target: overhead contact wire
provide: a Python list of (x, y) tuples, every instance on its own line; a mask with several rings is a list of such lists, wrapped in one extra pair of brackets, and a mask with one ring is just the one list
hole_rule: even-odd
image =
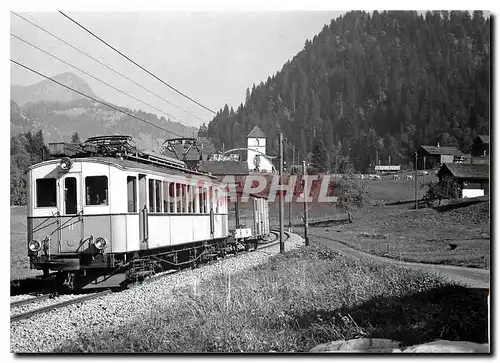
[(167, 83), (157, 76), (139, 64), (117, 49), (104, 40), (100, 37), (72, 18), (61, 11), (58, 12), (84, 30), (106, 45), (138, 67), (162, 83), (177, 93), (181, 95), (199, 106), (212, 113), (215, 114), (217, 113), (199, 102), (188, 96)]
[(48, 34), (63, 43), (72, 48), (96, 62), (109, 70), (122, 77), (144, 90), (185, 113), (200, 120), (200, 121), (204, 121), (203, 119), (196, 115), (175, 104), (154, 92), (148, 89), (125, 75), (104, 63), (75, 46), (35, 23), (15, 12), (11, 11), (12, 14), (27, 22), (37, 28)]
[(127, 93), (104, 81), (74, 65), (52, 54), (22, 38), (12, 33), (11, 32), (11, 36), (40, 51), (48, 55), (69, 66), (87, 75), (97, 81), (113, 89), (118, 92), (139, 102), (167, 116), (176, 119), (175, 117), (135, 97)]
[(119, 112), (138, 120), (157, 128), (168, 133), (181, 137), (183, 137), (175, 133), (153, 123), (132, 114), (108, 103), (86, 94), (73, 88), (66, 85), (54, 79), (19, 62), (10, 58), (11, 62), (30, 71), (59, 85), (81, 95), (87, 98), (104, 105)]

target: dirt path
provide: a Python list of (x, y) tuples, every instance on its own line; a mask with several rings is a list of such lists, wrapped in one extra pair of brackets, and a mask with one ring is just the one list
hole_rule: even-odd
[(444, 276), (459, 283), (469, 285), (478, 288), (490, 288), (490, 271), (485, 269), (471, 268), (448, 265), (440, 265), (419, 263), (400, 261), (388, 258), (378, 256), (359, 251), (347, 246), (341, 241), (342, 234), (337, 232), (328, 232), (328, 236), (321, 236), (312, 229), (309, 234), (312, 243), (316, 243), (335, 250), (342, 253), (344, 256), (359, 259), (367, 258), (375, 261), (389, 264), (400, 265), (407, 268), (431, 271), (439, 275)]

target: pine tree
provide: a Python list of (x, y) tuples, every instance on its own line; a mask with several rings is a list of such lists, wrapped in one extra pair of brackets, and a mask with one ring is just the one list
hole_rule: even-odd
[(311, 162), (311, 166), (317, 170), (319, 172), (323, 172), (327, 171), (329, 162), (328, 159), (328, 153), (326, 149), (322, 140), (320, 138), (315, 144), (315, 146), (312, 153)]

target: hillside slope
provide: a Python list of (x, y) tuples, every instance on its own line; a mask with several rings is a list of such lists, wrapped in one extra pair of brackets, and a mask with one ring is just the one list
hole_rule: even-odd
[(278, 72), (259, 85), (247, 90), (246, 101), (234, 111), (225, 106), (208, 125), (208, 135), (218, 149), (224, 144), (227, 149), (246, 145), (246, 135), (256, 125), (260, 126), (268, 136), (268, 155), (277, 155), (277, 134), (282, 131), (289, 142), (285, 145), (285, 158), (288, 163), (292, 158), (292, 145), (304, 156), (311, 153), (317, 142), (322, 141), (328, 150), (331, 169), (341, 171), (343, 165), (349, 164), (359, 171), (366, 172), (378, 156), (382, 164), (410, 164), (415, 149), (422, 144), (455, 145), (467, 153), (476, 134), (489, 133), (490, 95), (490, 19), (481, 12), (428, 12), (424, 15), (408, 11), (375, 12), (371, 13), (355, 11), (335, 19), (310, 41), (306, 41), (304, 48)]
[[(25, 86), (11, 85), (11, 100), (15, 101), (20, 107), (28, 103), (35, 103), (44, 101), (49, 102), (66, 102), (78, 99), (83, 99), (83, 96), (69, 90), (49, 80), (44, 80), (33, 85)], [(69, 72), (54, 76), (53, 79), (74, 89), (93, 97), (96, 97), (89, 85), (85, 81), (74, 74)]]

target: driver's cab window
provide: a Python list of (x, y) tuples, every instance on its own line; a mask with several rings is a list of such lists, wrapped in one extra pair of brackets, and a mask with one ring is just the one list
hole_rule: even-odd
[(96, 205), (108, 205), (108, 178), (105, 176), (90, 176), (85, 178), (85, 198), (87, 206)]

